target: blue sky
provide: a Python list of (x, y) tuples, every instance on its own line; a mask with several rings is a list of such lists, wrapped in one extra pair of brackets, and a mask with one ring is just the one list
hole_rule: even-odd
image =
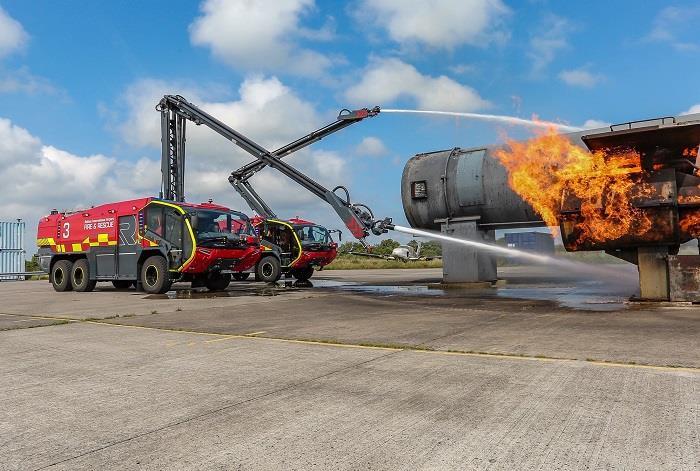
[[(698, 2), (577, 2), (485, 0), (373, 0), (350, 2), (312, 0), (167, 2), (21, 1), (0, 0), (0, 178), (3, 182), (1, 219), (25, 218), (32, 232), (35, 218), (54, 207), (65, 209), (156, 193), (159, 187), (157, 114), (153, 109), (160, 94), (181, 93), (272, 149), (330, 121), (341, 108), (379, 105), (388, 108), (422, 108), (502, 114), (556, 120), (575, 125), (618, 122), (682, 113), (700, 102), (700, 91), (696, 86), (700, 42), (692, 32), (700, 17)], [(398, 188), (404, 162), (418, 152), (495, 142), (503, 132), (516, 137), (528, 136), (527, 130), (453, 119), (384, 114), (352, 126), (291, 160), (329, 187), (347, 183), (355, 200), (369, 204), (378, 214), (404, 221)], [(211, 197), (227, 205), (247, 209), (226, 182), (227, 173), (249, 160), (217, 136), (198, 129), (192, 135), (187, 190), (193, 200)], [(255, 178), (263, 193), (282, 216), (305, 215), (334, 228), (341, 225), (330, 210), (268, 169)]]

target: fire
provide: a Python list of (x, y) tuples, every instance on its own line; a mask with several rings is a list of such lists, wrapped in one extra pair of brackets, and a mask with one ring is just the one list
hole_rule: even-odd
[(560, 135), (552, 128), (525, 142), (507, 140), (508, 149), (496, 151), (496, 156), (508, 171), (509, 186), (532, 206), (549, 227), (558, 226), (561, 221), (561, 211), (570, 209), (580, 213), (576, 227), (579, 235), (576, 245), (586, 241), (602, 242), (617, 239), (625, 235), (643, 234), (651, 228), (651, 222), (644, 212), (632, 206), (632, 199), (647, 190), (637, 182), (642, 171), (639, 153), (633, 151), (617, 152), (590, 152), (572, 143), (569, 139)]
[(700, 210), (696, 209), (693, 209), (680, 216), (679, 221), (679, 227), (683, 232), (691, 237), (696, 238), (700, 235)]

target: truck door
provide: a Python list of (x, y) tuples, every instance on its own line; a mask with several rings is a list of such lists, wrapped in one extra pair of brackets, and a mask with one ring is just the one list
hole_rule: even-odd
[(161, 241), (168, 246), (168, 262), (171, 270), (179, 270), (192, 256), (195, 244), (189, 222), (185, 220), (185, 211), (181, 208), (170, 203), (158, 201), (153, 201), (146, 207), (146, 235), (153, 240)]
[(165, 208), (165, 238), (171, 245), (170, 254), (170, 269), (178, 269), (184, 262), (185, 258), (183, 258), (183, 237), (184, 221), (182, 215), (174, 208)]
[(135, 280), (137, 277), (137, 270), (138, 254), (137, 249), (139, 246), (136, 235), (137, 229), (136, 215), (119, 216), (119, 235), (117, 253), (118, 253), (117, 262), (117, 279), (130, 279)]

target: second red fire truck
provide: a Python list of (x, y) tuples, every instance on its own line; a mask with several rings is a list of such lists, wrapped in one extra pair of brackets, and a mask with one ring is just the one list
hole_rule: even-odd
[(110, 281), (116, 288), (125, 289), (136, 284), (148, 293), (166, 293), (174, 281), (190, 281), (195, 286), (205, 286), (211, 290), (224, 290), (230, 282), (232, 274), (240, 273), (257, 264), (262, 252), (258, 237), (246, 215), (212, 203), (194, 204), (176, 202), (154, 198), (142, 198), (98, 206), (70, 213), (54, 211), (39, 221), (37, 240), (41, 268), (48, 273), (55, 291), (92, 291), (98, 281)]

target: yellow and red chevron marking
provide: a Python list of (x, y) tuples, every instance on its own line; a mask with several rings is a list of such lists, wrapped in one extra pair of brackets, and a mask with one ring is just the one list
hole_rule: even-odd
[(106, 246), (116, 246), (118, 241), (109, 239), (109, 234), (105, 233), (99, 233), (96, 240), (91, 240), (90, 237), (85, 238), (81, 243), (57, 244), (54, 238), (41, 238), (37, 239), (37, 245), (41, 247), (50, 246), (53, 251), (57, 253), (77, 252), (88, 251), (91, 247)]
[(97, 240), (92, 240), (88, 237), (81, 243), (84, 245), (88, 245), (89, 247), (106, 246), (112, 246), (117, 245), (117, 240), (109, 240), (109, 234), (105, 233), (101, 233), (97, 235)]

